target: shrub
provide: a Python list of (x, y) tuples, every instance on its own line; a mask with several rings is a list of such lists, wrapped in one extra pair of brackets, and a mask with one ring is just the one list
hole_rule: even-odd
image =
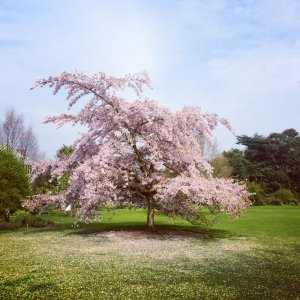
[(249, 180), (246, 184), (248, 192), (252, 193), (252, 194), (249, 198), (253, 203), (255, 205), (262, 205), (266, 204), (266, 200), (267, 200), (264, 194), (264, 191), (261, 185), (255, 182), (249, 182)]
[(28, 225), (31, 214), (29, 212), (22, 210), (17, 210), (17, 211), (13, 213), (10, 219), (10, 222), (22, 226)]
[(278, 199), (274, 199), (270, 198), (268, 202), (268, 204), (277, 206), (281, 206), (283, 204), (282, 201), (281, 201)]
[(278, 201), (280, 201), (282, 205), (283, 204), (288, 205), (292, 205), (299, 204), (299, 202), (296, 198), (294, 194), (293, 194), (291, 190), (283, 188), (282, 188), (273, 193), (271, 202)]
[(29, 212), (22, 210), (17, 210), (11, 217), (11, 223), (18, 225), (20, 227), (43, 227), (47, 226), (48, 222), (43, 220), (40, 216), (37, 216), (33, 215)]
[(20, 226), (18, 224), (5, 222), (0, 222), (0, 231), (3, 230), (12, 230), (20, 228)]

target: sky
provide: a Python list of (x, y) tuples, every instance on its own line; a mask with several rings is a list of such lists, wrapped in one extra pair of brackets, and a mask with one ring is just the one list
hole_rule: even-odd
[[(13, 108), (23, 115), (26, 123), (31, 125), (39, 141), (40, 148), (48, 158), (53, 158), (57, 150), (64, 144), (70, 145), (78, 136), (83, 129), (70, 126), (57, 129), (52, 124), (43, 124), (44, 118), (66, 112), (67, 106), (63, 93), (53, 96), (52, 91), (46, 88), (29, 91), (35, 80), (57, 74), (63, 71), (72, 72), (77, 71), (92, 75), (101, 71), (113, 76), (120, 76), (145, 70), (149, 73), (154, 89), (145, 91), (145, 95), (175, 110), (185, 105), (200, 107), (203, 112), (212, 112), (229, 119), (238, 135), (268, 134), (294, 128), (300, 132), (300, 0), (247, 0), (243, 1), (227, 0), (181, 0), (108, 0), (0, 0), (0, 119), (8, 108)], [(215, 133), (220, 152), (237, 147), (235, 135), (221, 128)]]

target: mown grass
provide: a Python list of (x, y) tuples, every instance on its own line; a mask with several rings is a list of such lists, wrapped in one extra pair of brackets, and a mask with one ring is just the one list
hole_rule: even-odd
[(144, 231), (146, 214), (144, 210), (118, 210), (111, 219), (113, 212), (104, 211), (102, 223), (80, 224), (76, 227), (72, 218), (60, 215), (44, 216), (58, 224), (52, 227), (39, 229), (24, 229), (0, 233), (0, 299), (300, 299), (300, 207), (252, 207), (237, 220), (232, 221), (224, 215), (220, 215), (219, 222), (210, 229), (192, 225), (180, 219), (171, 220), (162, 215), (155, 216), (158, 229), (190, 230), (206, 233), (199, 236), (149, 235)]

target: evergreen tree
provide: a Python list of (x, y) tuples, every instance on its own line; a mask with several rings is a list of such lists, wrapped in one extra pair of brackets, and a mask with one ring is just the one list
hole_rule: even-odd
[(245, 158), (249, 161), (249, 165), (247, 169), (249, 173), (249, 180), (262, 184), (264, 190), (268, 193), (272, 193), (282, 188), (290, 189), (296, 196), (300, 196), (300, 137), (298, 133), (295, 129), (288, 129), (280, 133), (272, 133), (267, 138), (256, 134), (252, 137), (243, 135), (238, 137), (238, 143), (246, 146), (245, 154)]

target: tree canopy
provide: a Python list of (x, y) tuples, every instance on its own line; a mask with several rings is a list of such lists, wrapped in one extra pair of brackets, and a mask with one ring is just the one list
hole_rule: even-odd
[(295, 195), (300, 196), (300, 137), (298, 133), (295, 129), (288, 129), (280, 133), (273, 133), (266, 137), (257, 134), (252, 137), (244, 135), (238, 137), (238, 143), (246, 146), (244, 154), (245, 159), (249, 162), (247, 169), (249, 180), (261, 183), (264, 189), (268, 193), (272, 193), (281, 188), (289, 188)]
[[(96, 209), (104, 205), (123, 205), (127, 203), (139, 207), (147, 207), (148, 214), (147, 218), (148, 230), (154, 230), (154, 209), (172, 216), (179, 215), (191, 221), (199, 221), (203, 219), (200, 208), (208, 207), (212, 210), (225, 210), (233, 217), (238, 215), (241, 210), (249, 205), (248, 196), (245, 186), (228, 179), (219, 179), (212, 176), (213, 169), (201, 153), (198, 138), (200, 136), (209, 141), (213, 141), (213, 131), (220, 122), (231, 130), (228, 120), (219, 118), (216, 114), (203, 113), (197, 108), (185, 107), (176, 112), (161, 106), (155, 101), (142, 97), (142, 86), (151, 86), (147, 73), (128, 75), (123, 78), (110, 77), (102, 73), (90, 77), (80, 73), (65, 73), (37, 81), (36, 87), (51, 86), (55, 94), (63, 88), (68, 92), (69, 109), (80, 99), (87, 101), (79, 113), (48, 117), (46, 121), (61, 126), (67, 123), (86, 125), (87, 132), (81, 135), (74, 145), (74, 152), (64, 159), (53, 162), (45, 162), (37, 167), (37, 171), (42, 172), (50, 167), (52, 176), (61, 177), (68, 171), (71, 175), (68, 189), (57, 195), (36, 197), (36, 203), (56, 203), (62, 206), (79, 207), (78, 215), (83, 219), (93, 216)], [(136, 100), (130, 102), (124, 98), (122, 92), (129, 89), (136, 94)]]
[[(32, 177), (31, 188), (32, 186), (32, 191), (34, 195), (39, 194), (44, 194), (48, 192), (53, 192), (58, 191), (65, 190), (68, 185), (69, 173), (67, 173), (59, 178), (52, 178), (51, 173), (51, 164), (50, 166), (49, 164), (48, 169), (43, 169), (45, 170), (41, 173), (35, 174), (36, 175)], [(56, 159), (60, 161), (62, 161), (70, 157), (71, 155), (74, 151), (74, 147), (70, 145), (66, 145), (62, 144), (64, 145), (58, 149), (56, 153)]]
[(228, 178), (232, 176), (233, 167), (230, 164), (228, 159), (224, 154), (220, 154), (212, 159), (211, 161), (210, 159), (210, 164), (212, 165), (213, 169), (213, 176), (219, 178)]
[(26, 196), (30, 195), (30, 190), (29, 179), (27, 175), (26, 171), (23, 165), (15, 156), (12, 152), (0, 149), (0, 216), (7, 221), (9, 220), (9, 215), (21, 207), (21, 202)]
[(57, 150), (56, 156), (58, 160), (62, 160), (67, 158), (71, 156), (71, 155), (74, 151), (74, 147), (72, 145), (68, 145), (70, 146), (64, 144), (62, 147)]
[(231, 176), (236, 179), (244, 181), (248, 179), (249, 175), (248, 171), (249, 161), (245, 158), (244, 151), (237, 149), (232, 149), (228, 151), (224, 151), (223, 154), (228, 160), (229, 164), (232, 168), (232, 171)]

